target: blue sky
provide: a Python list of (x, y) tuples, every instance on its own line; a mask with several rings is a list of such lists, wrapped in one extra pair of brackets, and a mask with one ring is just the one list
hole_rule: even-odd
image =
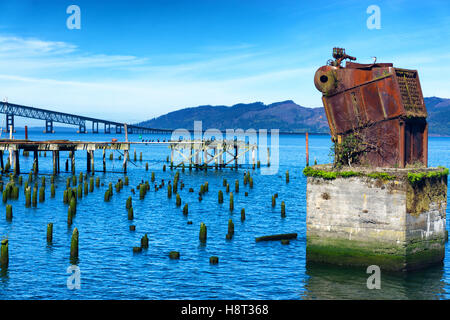
[[(12, 102), (122, 121), (133, 122), (151, 118), (177, 109), (205, 104), (222, 105), (260, 101), (267, 103), (290, 99), (303, 106), (313, 107), (321, 106), (320, 94), (313, 85), (314, 71), (331, 58), (332, 46), (344, 47), (362, 63), (370, 62), (375, 55), (379, 62), (393, 62), (395, 66), (418, 69), (424, 95), (450, 98), (450, 1), (322, 1), (256, 1), (250, 0), (202, 1), (0, 1), (0, 97)], [(65, 26), (68, 15), (65, 10), (72, 3), (81, 8), (81, 30), (70, 30)], [(381, 29), (368, 30), (366, 23), (370, 15), (366, 11), (370, 5), (377, 5), (381, 11)]]

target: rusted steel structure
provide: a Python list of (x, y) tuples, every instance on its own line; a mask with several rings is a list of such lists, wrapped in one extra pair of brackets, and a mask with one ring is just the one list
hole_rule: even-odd
[(404, 167), (409, 164), (416, 164), (427, 166), (428, 150), (428, 134), (427, 113), (417, 71), (398, 68), (391, 63), (383, 63), (361, 64), (348, 61), (344, 67), (340, 65), (344, 59), (357, 60), (347, 55), (344, 49), (334, 48), (332, 53), (335, 60), (331, 60), (316, 71), (314, 82), (317, 89), (323, 93), (322, 101), (325, 109), (333, 141), (340, 144), (347, 136), (357, 133), (364, 138), (365, 142), (368, 147), (361, 159), (361, 163), (381, 167)]

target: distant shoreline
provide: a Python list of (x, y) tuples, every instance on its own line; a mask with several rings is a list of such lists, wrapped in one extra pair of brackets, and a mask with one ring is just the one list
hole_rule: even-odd
[[(78, 134), (76, 127), (54, 127), (55, 133), (74, 133)], [(39, 132), (43, 134), (44, 128), (40, 127), (28, 127), (28, 132)], [(288, 132), (279, 132), (280, 135), (305, 135), (306, 132), (292, 132), (286, 131)], [(316, 132), (308, 132), (309, 135), (322, 136), (330, 136), (330, 133)], [(429, 134), (429, 137), (450, 137), (450, 135), (445, 135), (437, 134), (431, 133), (433, 134)], [(15, 130), (17, 132), (24, 132), (25, 128), (23, 127), (16, 127)], [(98, 134), (105, 134), (100, 129)], [(194, 133), (194, 130), (187, 130), (191, 133)], [(268, 135), (270, 135), (270, 129), (267, 130)], [(233, 130), (242, 129), (240, 128), (233, 128)], [(224, 134), (226, 134), (226, 131), (220, 131)], [(115, 134), (117, 133), (113, 132), (108, 134)], [(170, 130), (177, 130), (175, 129), (167, 129)], [(88, 131), (87, 134), (92, 133)], [(257, 130), (263, 130), (261, 129), (254, 129)], [(158, 134), (164, 134), (163, 132)]]

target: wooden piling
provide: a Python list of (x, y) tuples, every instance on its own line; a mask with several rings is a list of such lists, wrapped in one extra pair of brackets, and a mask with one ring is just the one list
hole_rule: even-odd
[(285, 203), (283, 200), (281, 203), (281, 217), (284, 218), (286, 217), (285, 210)]
[(149, 241), (148, 236), (146, 233), (141, 239), (141, 248), (146, 249), (147, 249), (149, 245)]
[(233, 219), (229, 219), (228, 224), (228, 234), (231, 236), (235, 235), (234, 234), (234, 224), (232, 220)]
[(47, 243), (52, 243), (53, 237), (53, 223), (49, 223), (47, 226)]
[(0, 258), (0, 265), (2, 269), (4, 269), (8, 268), (9, 262), (9, 250), (8, 245), (9, 247), (8, 240), (9, 239), (5, 239), (1, 241)]
[(218, 203), (221, 204), (223, 203), (223, 194), (222, 190), (219, 190), (218, 195)]
[(207, 238), (207, 229), (206, 225), (202, 222), (200, 225), (199, 239), (202, 243), (206, 242)]
[(76, 259), (78, 258), (78, 254), (79, 244), (78, 246), (79, 240), (79, 233), (77, 228), (74, 228), (72, 235), (71, 242), (70, 252), (70, 256), (72, 259)]
[(242, 208), (241, 211), (241, 221), (245, 221), (246, 216), (245, 213), (245, 208)]
[(6, 208), (6, 220), (8, 221), (12, 221), (13, 216), (12, 209), (12, 205), (7, 205)]
[(234, 209), (234, 199), (233, 194), (234, 193), (230, 192), (230, 197), (229, 202), (230, 200), (229, 207), (230, 211), (233, 211)]

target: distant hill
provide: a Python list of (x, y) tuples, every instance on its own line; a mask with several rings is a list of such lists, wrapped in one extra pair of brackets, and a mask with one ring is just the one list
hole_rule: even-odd
[(246, 129), (250, 128), (259, 129), (266, 129), (279, 128), (281, 132), (307, 132), (328, 133), (329, 131), (327, 119), (323, 108), (307, 108), (299, 105), (290, 100), (266, 105), (260, 102), (245, 104), (237, 104), (230, 107), (226, 106), (214, 106), (208, 105), (182, 109), (167, 114), (150, 120), (139, 123), (140, 126), (158, 128), (166, 128), (173, 129), (180, 128), (193, 129), (193, 124), (195, 120), (201, 120), (204, 129), (211, 128), (216, 128), (222, 130), (230, 128), (239, 128)]
[[(246, 129), (250, 128), (259, 129), (267, 129), (278, 128), (282, 132), (302, 133), (307, 131), (313, 133), (329, 133), (328, 122), (323, 108), (309, 108), (301, 106), (290, 100), (265, 105), (261, 102), (257, 102), (248, 104), (238, 104), (231, 106), (215, 106), (207, 105), (181, 109), (156, 118), (139, 123), (138, 125), (146, 127), (169, 129), (184, 128), (192, 130), (194, 121), (201, 120), (203, 129), (214, 128), (222, 130), (230, 128), (237, 128)], [(429, 133), (435, 135), (445, 135), (450, 136), (450, 99), (434, 97), (425, 98), (429, 119), (430, 126)]]

